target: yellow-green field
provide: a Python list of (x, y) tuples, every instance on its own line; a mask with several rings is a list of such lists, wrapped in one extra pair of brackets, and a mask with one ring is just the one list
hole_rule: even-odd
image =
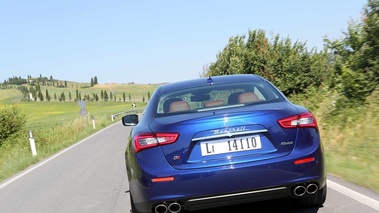
[[(79, 117), (80, 108), (77, 102), (74, 101), (77, 89), (83, 98), (85, 94), (92, 97), (94, 93), (100, 95), (101, 91), (107, 91), (108, 95), (111, 91), (116, 98), (116, 101), (112, 100), (106, 101), (86, 101), (85, 109), (87, 110), (90, 116), (94, 116), (95, 120), (99, 117), (107, 117), (111, 120), (111, 115), (121, 112), (132, 110), (131, 103), (135, 102), (137, 105), (137, 109), (145, 108), (146, 103), (142, 103), (143, 99), (148, 102), (148, 95), (154, 92), (158, 85), (122, 84), (105, 84), (82, 88), (80, 84), (69, 82), (67, 88), (61, 88), (49, 86), (41, 86), (41, 92), (45, 95), (47, 89), (51, 97), (51, 101), (37, 101), (21, 101), (23, 96), (19, 90), (15, 89), (0, 90), (0, 108), (5, 107), (10, 107), (15, 105), (26, 115), (27, 121), (26, 127), (30, 129), (58, 125)], [(61, 93), (65, 93), (66, 101), (62, 101), (54, 100), (54, 93), (59, 97)], [(72, 98), (69, 102), (69, 93), (71, 93)], [(124, 92), (126, 97), (124, 103), (123, 98)]]
[[(15, 107), (26, 117), (26, 122), (25, 129), (18, 135), (5, 140), (0, 147), (0, 181), (5, 179), (35, 163), (69, 146), (91, 134), (115, 122), (118, 122), (121, 116), (117, 117), (113, 122), (111, 115), (132, 110), (142, 110), (146, 104), (143, 100), (147, 101), (148, 95), (153, 93), (158, 85), (136, 85), (132, 84), (124, 85), (97, 85), (92, 88), (89, 87), (81, 88), (79, 84), (72, 84), (73, 88), (41, 87), (44, 95), (47, 89), (53, 98), (55, 92), (58, 97), (62, 92), (67, 96), (66, 101), (60, 101), (52, 99), (51, 101), (23, 101), (23, 95), (18, 89), (10, 89), (0, 90), (0, 110)], [(85, 109), (88, 113), (83, 117), (79, 113), (81, 109), (75, 100), (67, 101), (70, 91), (73, 98), (76, 94), (76, 87), (78, 87), (78, 91), (83, 96), (87, 94), (91, 96), (94, 92), (100, 96), (101, 91), (112, 92), (117, 98), (116, 100), (104, 101), (86, 101)], [(38, 155), (34, 157), (31, 154), (28, 138), (28, 130), (32, 130), (36, 143)], [(93, 129), (91, 117), (95, 119), (96, 129)], [(123, 101), (123, 93), (126, 93), (126, 102)], [(133, 108), (131, 103), (136, 103), (137, 107)], [(129, 101), (129, 95), (132, 97)]]

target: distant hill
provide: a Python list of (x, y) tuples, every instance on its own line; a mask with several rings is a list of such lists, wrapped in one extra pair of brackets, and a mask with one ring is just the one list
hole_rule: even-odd
[[(145, 102), (149, 100), (151, 95), (160, 84), (144, 84), (124, 83), (126, 84), (110, 83), (103, 84), (95, 83), (82, 83), (70, 81), (54, 79), (45, 77), (32, 78), (24, 79), (20, 77), (12, 77), (0, 84), (0, 89), (18, 89), (22, 95), (12, 100), (17, 101), (75, 101), (83, 99), (90, 101), (107, 101), (140, 102)], [(0, 93), (0, 100), (10, 98), (3, 93)]]

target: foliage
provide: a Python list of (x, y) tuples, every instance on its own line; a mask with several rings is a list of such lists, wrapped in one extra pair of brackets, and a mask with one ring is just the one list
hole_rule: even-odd
[(264, 30), (254, 30), (249, 32), (248, 37), (244, 36), (237, 36), (230, 38), (227, 46), (217, 56), (217, 61), (210, 65), (207, 75), (251, 74), (257, 74), (262, 76), (272, 82), (282, 90), (285, 95), (304, 92), (308, 87), (315, 86), (320, 86), (323, 82), (328, 81), (329, 77), (333, 70), (329, 63), (330, 55), (325, 51), (318, 52), (314, 49), (307, 51), (306, 44), (297, 41), (293, 43), (290, 38), (282, 39), (277, 35), (271, 39), (267, 38)]
[(376, 142), (379, 137), (379, 105), (379, 87), (370, 94), (366, 100), (366, 104), (357, 106), (354, 108), (349, 107), (336, 109), (337, 105), (335, 101), (340, 95), (334, 90), (326, 86), (309, 90), (303, 94), (292, 95), (289, 97), (292, 102), (306, 106), (316, 117), (322, 141), (326, 156), (327, 168), (328, 173), (379, 192), (379, 182), (376, 180), (379, 175), (379, 165), (375, 163), (379, 156), (379, 144)]
[(27, 80), (20, 77), (16, 77), (14, 76), (10, 78), (8, 78), (8, 81), (4, 81), (4, 84), (8, 84), (21, 85), (27, 83)]
[(26, 122), (25, 115), (21, 114), (20, 110), (15, 106), (14, 106), (10, 108), (4, 108), (0, 113), (0, 145), (1, 147), (2, 142), (11, 136), (21, 131), (25, 125)]
[(363, 11), (363, 16), (361, 21), (359, 22), (350, 21), (347, 32), (344, 32), (345, 38), (338, 40), (333, 40), (325, 39), (328, 48), (333, 52), (335, 60), (335, 70), (336, 68), (335, 83), (337, 86), (337, 91), (341, 93), (341, 97), (338, 101), (338, 106), (341, 108), (348, 106), (352, 106), (358, 103), (363, 103), (365, 100), (377, 86), (379, 83), (379, 0), (369, 0)]

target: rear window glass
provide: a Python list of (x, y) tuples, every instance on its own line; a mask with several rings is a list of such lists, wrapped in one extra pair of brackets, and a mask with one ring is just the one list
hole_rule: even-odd
[(163, 116), (177, 114), (198, 112), (210, 110), (214, 110), (235, 107), (240, 107), (253, 104), (260, 104), (270, 102), (282, 101), (282, 96), (273, 87), (265, 82), (258, 82), (256, 83), (242, 83), (224, 84), (190, 88), (188, 89), (175, 91), (170, 93), (162, 94), (159, 99), (156, 112), (158, 116)]

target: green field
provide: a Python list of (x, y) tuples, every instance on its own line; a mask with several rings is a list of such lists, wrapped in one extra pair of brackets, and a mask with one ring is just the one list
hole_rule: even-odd
[[(105, 127), (120, 120), (121, 116), (115, 117), (112, 122), (112, 115), (132, 110), (137, 110), (142, 111), (146, 104), (148, 93), (152, 94), (158, 85), (141, 85), (127, 84), (117, 85), (113, 84), (109, 85), (97, 85), (92, 88), (88, 87), (82, 88), (77, 84), (72, 84), (71, 89), (69, 83), (68, 88), (46, 87), (42, 86), (41, 91), (48, 90), (50, 95), (65, 93), (66, 97), (69, 97), (69, 93), (76, 94), (76, 86), (83, 96), (87, 94), (91, 96), (95, 93), (100, 94), (102, 90), (120, 97), (109, 101), (85, 101), (85, 109), (88, 113), (82, 117), (79, 113), (81, 109), (77, 101), (72, 100), (60, 101), (52, 99), (51, 101), (23, 101), (23, 95), (18, 89), (0, 89), (0, 110), (16, 107), (26, 119), (25, 128), (20, 134), (12, 138), (7, 139), (0, 147), (0, 181), (5, 179), (35, 163), (42, 160)], [(31, 130), (35, 139), (38, 155), (33, 157), (29, 146), (28, 133)], [(92, 119), (94, 119), (96, 129), (93, 129)], [(123, 99), (123, 92), (127, 97), (124, 103)], [(131, 103), (136, 103), (137, 107), (133, 108)], [(145, 98), (145, 102), (141, 101)]]

